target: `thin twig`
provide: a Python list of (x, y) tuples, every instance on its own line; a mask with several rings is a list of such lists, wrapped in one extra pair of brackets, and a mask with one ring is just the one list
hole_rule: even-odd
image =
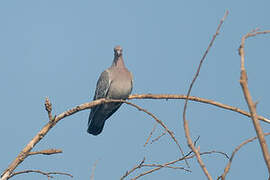
[[(227, 158), (228, 160), (229, 158), (229, 156), (225, 153), (221, 151), (211, 150), (213, 151), (206, 152), (203, 154), (220, 154)], [(200, 155), (202, 154), (201, 152)]]
[[(222, 178), (220, 179), (225, 180), (225, 178), (230, 169), (232, 161), (235, 155), (240, 149), (241, 148), (248, 143), (249, 143), (257, 139), (258, 139), (258, 137), (254, 137), (246, 140), (236, 147), (232, 153), (231, 158), (230, 156), (229, 161), (226, 166), (224, 170), (224, 172), (218, 179)], [(270, 135), (270, 132), (266, 133), (263, 135), (267, 136)]]
[(28, 155), (34, 155), (38, 154), (49, 155), (60, 153), (64, 152), (63, 151), (59, 149), (49, 149), (45, 150), (32, 152), (29, 152)]
[[(195, 155), (190, 155), (194, 152), (192, 151), (191, 151), (185, 155), (185, 156), (173, 161), (168, 162), (163, 164), (145, 164), (145, 157), (143, 160), (140, 164), (135, 166), (130, 170), (125, 173), (121, 178), (121, 180), (122, 180), (136, 170), (143, 167), (157, 167), (150, 170), (143, 173), (142, 173), (134, 178), (132, 179), (137, 179), (145, 175), (149, 174), (158, 170), (165, 167), (175, 169), (180, 169), (184, 170), (188, 172), (192, 172), (191, 171), (182, 167), (179, 167), (169, 166), (174, 164), (177, 162), (188, 159), (195, 157)], [(201, 153), (200, 154), (200, 155), (213, 154), (215, 153), (220, 154), (226, 157), (227, 158), (229, 158), (227, 154), (223, 152), (214, 150), (213, 151), (209, 151)], [(198, 136), (194, 142), (194, 146), (197, 143), (200, 137)]]
[[(169, 167), (168, 166), (180, 161), (184, 160), (185, 159), (189, 159), (188, 156), (190, 153), (184, 157), (178, 159), (167, 163), (158, 165), (158, 167), (154, 168), (139, 175), (132, 179), (138, 179), (138, 178), (151, 173), (165, 167)], [(144, 160), (138, 165), (137, 165), (129, 171), (126, 172), (128, 173), (124, 173), (126, 174), (119, 180), (122, 180), (136, 170), (144, 166), (145, 157)]]
[(68, 173), (58, 172), (48, 172), (49, 175), (55, 174), (60, 175), (65, 175), (70, 177), (73, 178), (73, 176), (72, 175)]
[(149, 136), (146, 141), (144, 145), (144, 148), (148, 143), (149, 141), (152, 136), (152, 135), (155, 130), (157, 126), (157, 124), (156, 122), (152, 129), (149, 135)]
[[(137, 176), (131, 179), (134, 180), (135, 180), (141, 177), (149, 174), (159, 170), (162, 168), (167, 167), (180, 161), (193, 158), (194, 156), (195, 158), (195, 154), (191, 155), (192, 153), (192, 152), (191, 150), (188, 154), (183, 157), (179, 158), (180, 159), (175, 160), (159, 165), (157, 166), (159, 167), (154, 168), (142, 173)], [(226, 153), (221, 153), (218, 151), (207, 151), (209, 152), (204, 152), (200, 153), (200, 155), (204, 155), (216, 153), (224, 155), (226, 157), (224, 154)], [(184, 170), (188, 172), (192, 172), (190, 170), (186, 169), (183, 168), (183, 171)], [(180, 168), (182, 169), (181, 167)]]
[(240, 82), (244, 96), (250, 112), (254, 128), (259, 139), (259, 141), (263, 155), (264, 159), (268, 169), (269, 175), (270, 173), (270, 157), (269, 152), (265, 139), (263, 131), (258, 120), (258, 116), (257, 116), (255, 103), (253, 102), (252, 97), (248, 88), (247, 78), (248, 80), (247, 73), (245, 67), (244, 60), (245, 62), (245, 54), (244, 49), (245, 41), (247, 38), (255, 36), (259, 34), (263, 34), (270, 33), (270, 31), (261, 31), (257, 32), (253, 31), (254, 32), (249, 33), (242, 37), (241, 42), (241, 44), (239, 50), (239, 54), (241, 58), (241, 71)]
[[(186, 119), (186, 112), (187, 108), (188, 98), (185, 101), (185, 103), (183, 113), (183, 119), (185, 134), (187, 141), (188, 146), (190, 147), (195, 154), (198, 162), (204, 173), (209, 180), (212, 180), (212, 178), (204, 164), (200, 156), (199, 150), (195, 147), (190, 136), (190, 132), (188, 124), (188, 122)], [(200, 70), (203, 63), (205, 59), (216, 38), (216, 37), (219, 33), (221, 27), (228, 14), (228, 11), (226, 11), (224, 16), (221, 20), (217, 28), (216, 32), (213, 36), (211, 41), (202, 58), (200, 61), (199, 66), (195, 75), (189, 87), (188, 94), (187, 92), (187, 97), (189, 97), (190, 94), (193, 86), (196, 80), (199, 75)]]
[(151, 144), (157, 141), (163, 136), (166, 134), (166, 131), (165, 131), (157, 137), (151, 141)]
[(137, 169), (141, 168), (145, 161), (145, 156), (142, 161), (137, 165), (135, 166), (130, 170), (125, 173), (120, 179), (121, 180), (123, 180), (125, 178)]
[(167, 165), (157, 164), (143, 164), (142, 167), (162, 167), (163, 168), (164, 167), (172, 169), (180, 169), (188, 172), (192, 172), (192, 171), (183, 167), (176, 167)]
[(10, 178), (17, 175), (27, 173), (38, 173), (44, 175), (48, 177), (48, 179), (53, 178), (53, 176), (51, 176), (52, 174), (57, 175), (65, 175), (70, 177), (73, 178), (73, 177), (72, 175), (68, 173), (58, 172), (45, 172), (38, 170), (23, 170), (25, 171), (20, 171), (12, 173), (9, 178)]
[(94, 180), (94, 175), (97, 163), (98, 163), (98, 161), (97, 159), (93, 165), (91, 174), (90, 179), (90, 180)]
[[(174, 141), (178, 147), (178, 150), (179, 148), (181, 154), (183, 155), (181, 156), (185, 156), (183, 151), (180, 145), (176, 139), (172, 131), (170, 131), (164, 123), (160, 120), (152, 113), (151, 113), (145, 109), (133, 103), (129, 102), (125, 100), (109, 100), (112, 102), (122, 102), (130, 105), (136, 108), (140, 111), (142, 111), (149, 115), (154, 119), (156, 120), (156, 122), (160, 124), (168, 133)], [(186, 165), (189, 167), (188, 162), (185, 160)]]
[(26, 171), (21, 171), (15, 172), (10, 175), (10, 178), (16, 175), (27, 173), (38, 173), (44, 175), (48, 177), (48, 179), (53, 177), (51, 176), (47, 173), (39, 170), (24, 170)]

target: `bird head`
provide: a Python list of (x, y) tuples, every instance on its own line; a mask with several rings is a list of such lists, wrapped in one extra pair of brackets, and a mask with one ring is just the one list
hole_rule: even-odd
[(114, 50), (114, 54), (119, 57), (120, 56), (122, 55), (122, 48), (119, 46), (115, 46)]

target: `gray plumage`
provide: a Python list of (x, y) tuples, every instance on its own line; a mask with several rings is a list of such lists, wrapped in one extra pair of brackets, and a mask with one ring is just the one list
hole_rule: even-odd
[[(94, 100), (102, 98), (115, 99), (127, 99), (130, 94), (132, 90), (133, 84), (132, 74), (128, 70), (125, 66), (122, 55), (122, 49), (119, 45), (114, 48), (114, 57), (113, 62), (110, 68), (106, 69), (100, 76), (97, 83), (94, 98)], [(106, 120), (120, 107), (122, 103), (107, 103), (96, 106), (92, 108), (89, 117), (88, 124), (88, 128), (87, 132), (94, 135), (97, 135), (101, 133), (103, 129)]]

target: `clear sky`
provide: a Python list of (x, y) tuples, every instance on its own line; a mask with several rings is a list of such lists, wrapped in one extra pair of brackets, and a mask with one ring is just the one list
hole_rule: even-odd
[[(138, 94), (154, 93), (171, 94), (185, 94), (199, 62), (226, 9), (230, 12), (202, 68), (200, 76), (193, 89), (191, 95), (211, 99), (247, 110), (239, 82), (240, 59), (237, 52), (241, 36), (255, 28), (270, 29), (270, 0), (248, 1), (181, 1), (173, 0), (169, 1), (143, 0), (132, 1), (120, 0), (109, 1), (101, 0), (97, 1), (83, 0), (79, 1), (61, 0), (0, 0), (0, 7), (0, 103), (1, 115), (0, 138), (0, 169), (1, 173), (48, 120), (44, 105), (45, 96), (48, 96), (53, 104), (53, 112), (58, 114), (72, 107), (92, 100), (97, 80), (101, 72), (111, 65), (113, 56), (113, 47), (120, 44), (123, 48), (125, 64), (134, 75), (134, 86), (133, 93)], [(118, 179), (146, 156), (146, 163), (163, 163), (176, 159), (180, 156), (177, 147), (167, 135), (151, 145), (143, 146), (155, 122), (149, 116), (127, 105), (123, 105), (106, 123), (101, 135), (93, 136), (86, 133), (89, 109), (62, 120), (33, 150), (36, 151), (51, 148), (61, 148), (65, 153), (49, 156), (33, 156), (26, 159), (16, 170), (36, 169), (44, 171), (57, 171), (70, 173), (77, 179), (83, 180), (90, 179), (92, 166), (97, 161), (95, 172), (95, 180), (108, 179)], [(208, 105), (190, 102), (188, 107), (187, 118), (190, 124), (191, 135), (194, 139), (200, 135), (199, 144), (201, 151), (218, 150), (230, 154), (236, 146), (246, 139), (255, 135), (251, 120), (239, 114)], [(270, 35), (262, 35), (247, 41), (246, 50), (246, 64), (249, 80), (249, 86), (254, 100), (258, 102), (258, 113), (269, 118), (270, 95), (268, 82), (270, 61)], [(228, 175), (228, 179), (266, 179), (268, 175), (257, 141), (244, 146), (236, 156)], [(182, 122), (183, 100), (131, 100), (157, 115), (174, 132), (184, 151), (188, 153)], [(142, 178), (159, 180), (168, 179), (205, 179), (195, 159), (190, 161), (192, 174), (181, 170), (164, 169)], [(222, 174), (227, 161), (223, 156), (214, 154), (203, 156), (206, 166), (214, 178)], [(39, 174), (18, 175), (15, 179), (47, 179)], [(269, 124), (261, 123), (265, 132), (270, 132)], [(155, 137), (164, 131), (159, 126), (153, 137)], [(55, 180), (69, 179), (65, 176), (55, 176)], [(131, 175), (128, 179), (146, 170), (142, 169)], [(178, 166), (186, 166), (182, 161)]]

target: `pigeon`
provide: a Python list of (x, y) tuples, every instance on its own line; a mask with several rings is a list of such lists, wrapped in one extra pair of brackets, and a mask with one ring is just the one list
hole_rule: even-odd
[[(122, 49), (119, 45), (114, 48), (114, 57), (112, 65), (107, 69), (101, 73), (96, 86), (95, 94), (93, 100), (96, 100), (101, 98), (112, 99), (127, 99), (132, 91), (133, 85), (133, 78), (131, 73), (126, 67), (124, 63), (122, 53)], [(101, 104), (92, 108), (89, 116), (87, 133), (94, 135), (98, 135), (102, 132), (105, 122), (112, 114), (118, 110), (122, 103), (118, 102), (111, 103), (107, 103)]]

